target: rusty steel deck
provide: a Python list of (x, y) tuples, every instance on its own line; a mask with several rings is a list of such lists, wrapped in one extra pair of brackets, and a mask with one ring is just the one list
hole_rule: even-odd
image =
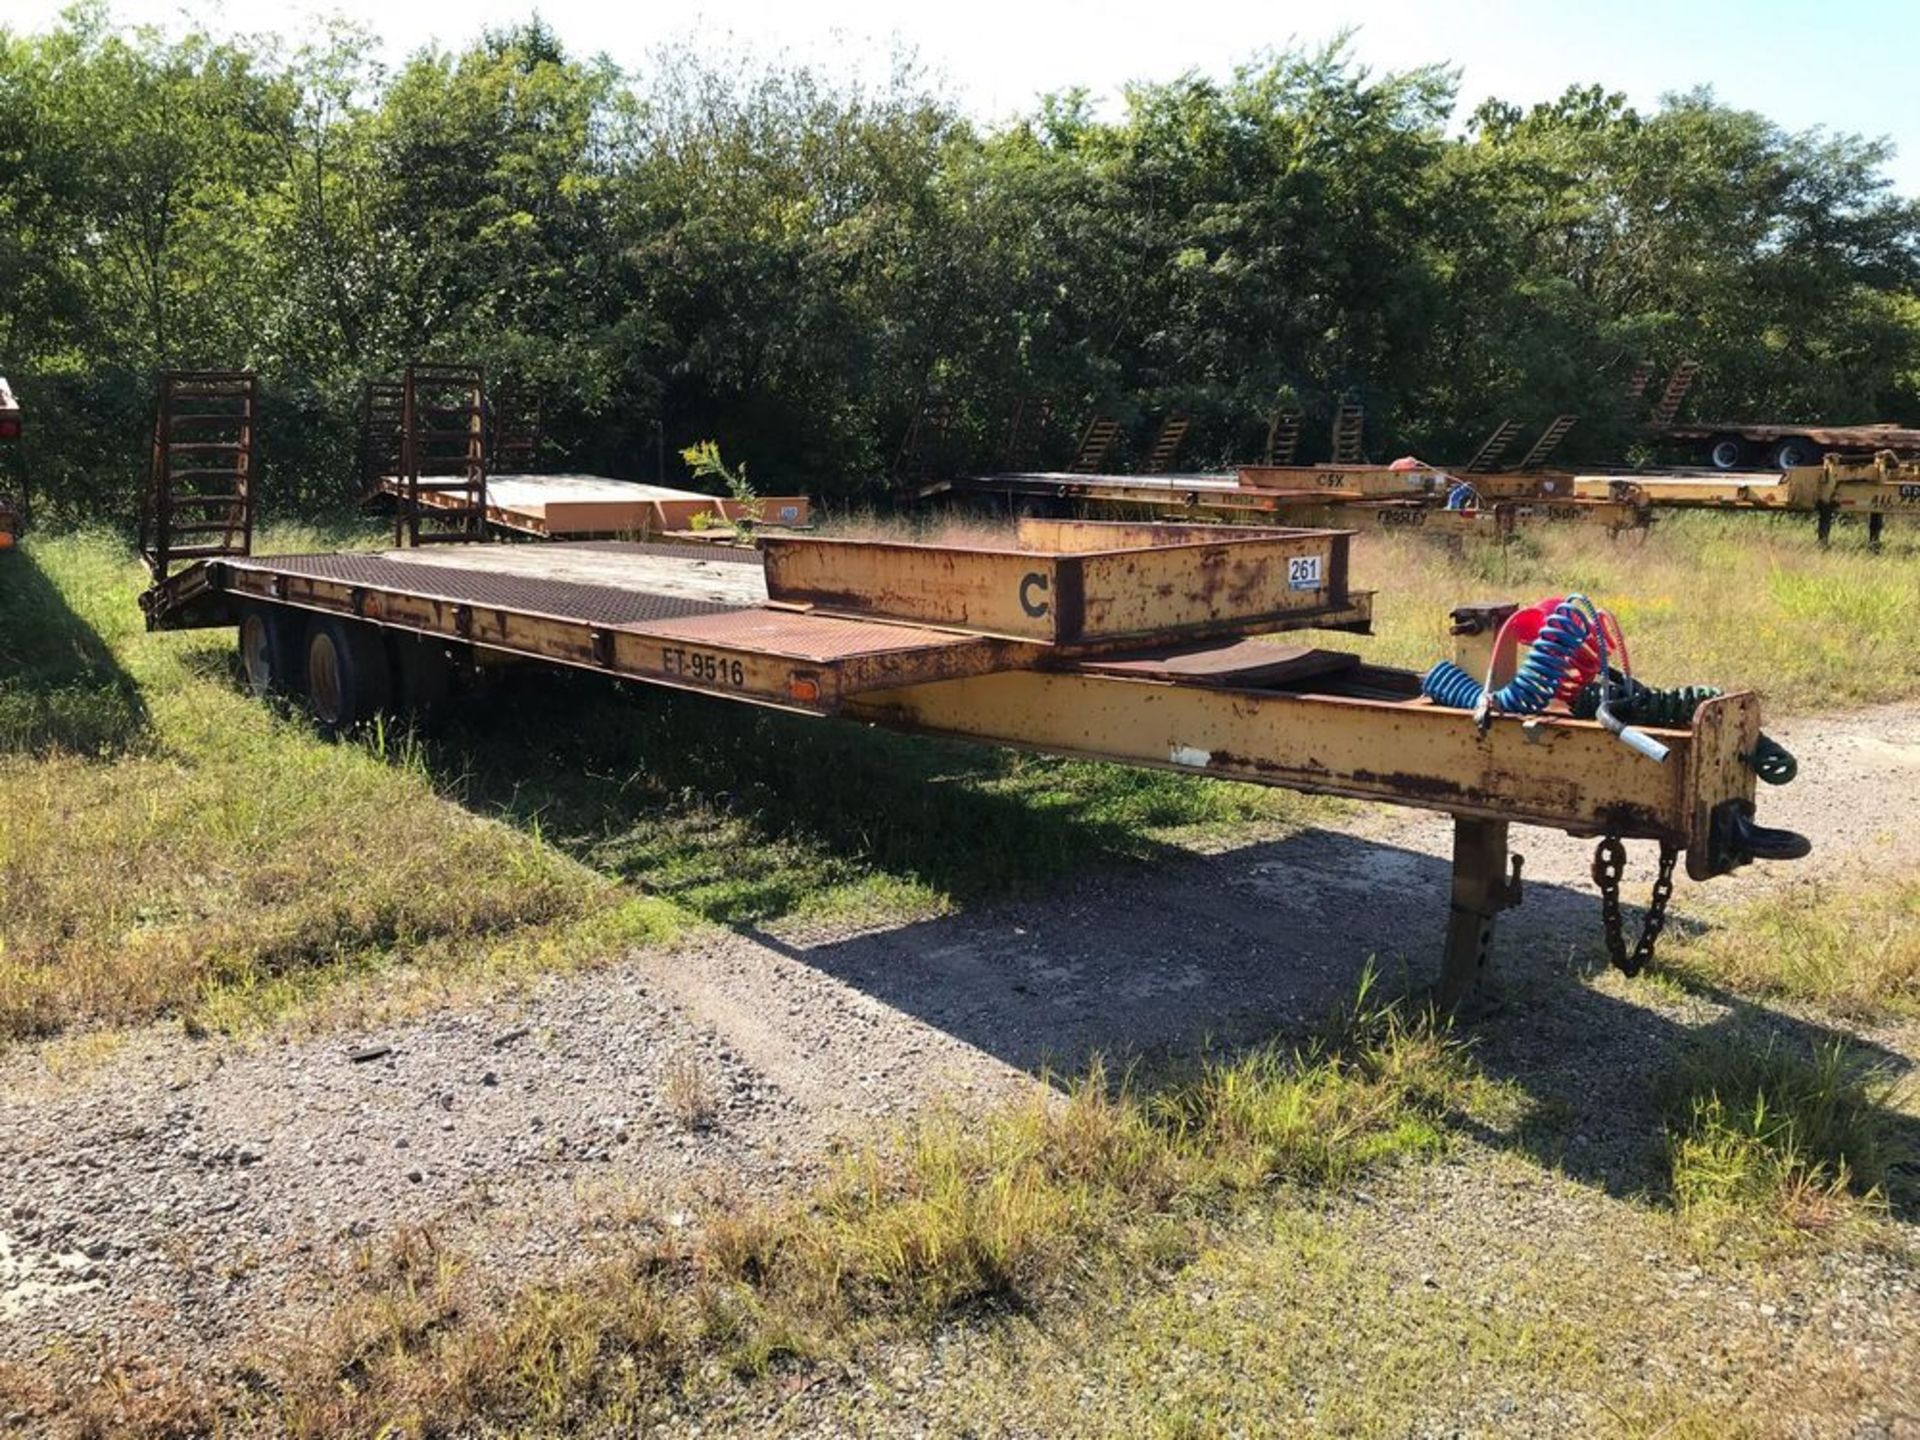
[(1040, 663), (1045, 657), (1108, 651), (1172, 636), (1196, 640), (1296, 625), (1366, 626), (1371, 597), (1348, 590), (1346, 535), (1287, 530), (1161, 535), (1159, 544), (1137, 545), (1142, 530), (1034, 521), (1021, 536), (1026, 547), (994, 550), (767, 537), (759, 554), (620, 542), (557, 546), (492, 545), (231, 559), (181, 572), (148, 593), (148, 620), (159, 629), (225, 623), (249, 600), (335, 613), (514, 655), (592, 667), (637, 680), (734, 693), (739, 698), (829, 714), (851, 693)]
[[(728, 526), (744, 517), (763, 525), (794, 527), (809, 524), (811, 509), (809, 498), (795, 495), (757, 497), (749, 502), (663, 486), (582, 474), (509, 474), (489, 475), (486, 484), (486, 518), (489, 524), (504, 531), (551, 539), (568, 539), (658, 535), (693, 531), (697, 525)], [(406, 494), (403, 478), (385, 474), (374, 481), (377, 492), (396, 497)], [(451, 509), (460, 503), (459, 497), (427, 491), (419, 497), (422, 504)]]

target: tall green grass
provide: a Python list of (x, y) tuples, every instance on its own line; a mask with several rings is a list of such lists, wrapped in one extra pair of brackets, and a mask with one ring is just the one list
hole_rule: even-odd
[(1855, 528), (1842, 527), (1832, 548), (1818, 548), (1809, 517), (1664, 512), (1648, 534), (1613, 538), (1583, 527), (1543, 526), (1523, 531), (1507, 545), (1477, 544), (1456, 550), (1411, 536), (1363, 536), (1354, 563), (1355, 584), (1376, 586), (1381, 658), (1421, 669), (1450, 652), (1446, 612), (1463, 600), (1510, 599), (1524, 603), (1569, 591), (1584, 592), (1621, 619), (1639, 677), (1657, 686), (1698, 683), (1758, 691), (1773, 715), (1911, 698), (1920, 692), (1920, 645), (1914, 642), (1913, 615), (1920, 611), (1920, 527), (1893, 523), (1882, 554), (1866, 551)]
[(1813, 1003), (1850, 1018), (1870, 1020), (1920, 1015), (1920, 880), (1856, 868), (1841, 876), (1797, 882), (1780, 892), (1751, 899), (1718, 914), (1710, 927), (1694, 935), (1669, 935), (1658, 962), (1661, 970), (1702, 989), (1727, 988), (1755, 998)]
[(1715, 1243), (1740, 1234), (1763, 1240), (1829, 1231), (1886, 1206), (1895, 1166), (1917, 1160), (1898, 1114), (1890, 1078), (1836, 1041), (1806, 1050), (1775, 1036), (1736, 1035), (1704, 1038), (1684, 1051), (1658, 1082), (1667, 1123), (1665, 1148), (1672, 1198), (1677, 1209)]

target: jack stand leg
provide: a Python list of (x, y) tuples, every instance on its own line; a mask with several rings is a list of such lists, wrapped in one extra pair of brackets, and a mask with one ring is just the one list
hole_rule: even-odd
[(1823, 548), (1829, 545), (1833, 523), (1837, 512), (1836, 506), (1830, 503), (1821, 503), (1816, 506), (1816, 533), (1818, 545)]
[(1881, 550), (1885, 513), (1880, 511), (1871, 511), (1867, 518), (1867, 532), (1869, 549), (1875, 551)]
[(1508, 822), (1455, 817), (1450, 915), (1436, 1004), (1442, 1012), (1453, 1012), (1483, 977), (1489, 965), (1496, 914), (1521, 902), (1521, 857), (1513, 856), (1511, 878), (1508, 872)]

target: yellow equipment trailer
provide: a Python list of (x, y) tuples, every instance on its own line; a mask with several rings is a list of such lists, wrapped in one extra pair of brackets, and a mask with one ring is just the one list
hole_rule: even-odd
[(1821, 464), (1778, 471), (1735, 473), (1707, 471), (1578, 475), (1571, 478), (1574, 494), (1592, 501), (1611, 499), (1663, 508), (1806, 513), (1815, 517), (1821, 542), (1827, 541), (1835, 518), (1852, 515), (1866, 519), (1870, 544), (1879, 544), (1888, 514), (1920, 518), (1920, 462), (1886, 452), (1869, 459), (1828, 456)]
[[(1613, 531), (1645, 527), (1650, 517), (1645, 502), (1628, 496), (1575, 494), (1567, 476), (1534, 472), (1456, 475), (1440, 468), (1356, 464), (1309, 466), (1245, 466), (1230, 474), (1091, 474), (1076, 472), (1021, 472), (962, 477), (931, 482), (918, 490), (919, 499), (960, 493), (994, 497), (1016, 512), (1086, 502), (1143, 507), (1164, 518), (1269, 518), (1290, 523), (1499, 538), (1532, 523), (1594, 524)], [(1471, 503), (1447, 503), (1462, 484), (1472, 490)]]
[[(1649, 730), (1666, 760), (1635, 753), (1600, 724), (1560, 715), (1478, 717), (1426, 701), (1417, 673), (1370, 664), (1350, 645), (1370, 628), (1371, 596), (1351, 583), (1348, 531), (1026, 519), (1000, 547), (768, 536), (760, 553), (612, 542), (554, 546), (474, 544), (304, 555), (203, 554), (178, 570), (160, 553), (143, 604), (152, 629), (235, 626), (250, 686), (299, 697), (325, 727), (345, 727), (381, 709), (430, 702), (461, 668), (505, 660), (539, 662), (842, 721), (1437, 810), (1456, 818), (1451, 914), (1438, 998), (1453, 1005), (1486, 970), (1496, 914), (1520, 900), (1519, 857), (1509, 857), (1508, 827), (1517, 821), (1589, 836), (1658, 842), (1664, 885), (1679, 854), (1702, 881), (1756, 859), (1805, 854), (1804, 840), (1753, 823), (1760, 701), (1744, 692), (1705, 700), (1682, 725)], [(1489, 669), (1495, 630), (1512, 607), (1476, 606), (1454, 612), (1458, 660), (1478, 673)], [(1304, 641), (1308, 631), (1334, 632), (1329, 647)]]

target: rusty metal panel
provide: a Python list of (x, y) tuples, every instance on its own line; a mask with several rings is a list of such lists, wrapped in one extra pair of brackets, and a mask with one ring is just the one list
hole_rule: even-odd
[(1340, 607), (1347, 601), (1347, 534), (1298, 530), (1240, 540), (1228, 531), (1199, 526), (1170, 545), (1125, 546), (1125, 531), (1082, 522), (1053, 531), (1071, 550), (995, 550), (873, 541), (770, 537), (762, 544), (770, 599), (844, 613), (897, 619), (1060, 645), (1106, 642), (1134, 635), (1261, 628), (1292, 614)]
[(1305, 531), (1295, 535), (1245, 541), (1226, 539), (1203, 544), (1129, 549), (1080, 557), (1079, 622), (1076, 626), (1062, 594), (1058, 636), (1062, 642), (1207, 629), (1341, 604), (1347, 595), (1349, 537), (1346, 533)]
[(1018, 543), (1023, 550), (1060, 553), (1095, 553), (1142, 548), (1277, 538), (1294, 538), (1317, 533), (1301, 526), (1239, 525), (1227, 529), (1216, 523), (1197, 523), (1172, 520), (1146, 521), (1117, 521), (1022, 517), (1017, 524)]
[(1078, 661), (1071, 667), (1079, 672), (1219, 686), (1266, 687), (1293, 683), (1356, 669), (1360, 661), (1356, 654), (1295, 645), (1280, 645), (1264, 639), (1242, 639), (1177, 648), (1109, 654)]
[(1704, 702), (1694, 714), (1693, 741), (1687, 754), (1687, 797), (1692, 807), (1687, 865), (1689, 877), (1702, 881), (1717, 873), (1715, 847), (1709, 842), (1715, 809), (1727, 801), (1751, 803), (1755, 794), (1754, 772), (1742, 757), (1754, 753), (1760, 737), (1760, 707), (1757, 695), (1741, 693)]
[(647, 626), (649, 633), (690, 643), (720, 645), (761, 650), (783, 656), (829, 663), (860, 655), (933, 646), (950, 647), (958, 641), (974, 638), (947, 631), (895, 623), (869, 622), (821, 614), (765, 609), (749, 609), (661, 622)]
[(1354, 465), (1350, 466), (1244, 466), (1237, 471), (1238, 483), (1244, 488), (1334, 494), (1355, 497), (1390, 497), (1443, 493), (1457, 478), (1440, 468), (1396, 469), (1386, 465)]
[(770, 599), (839, 612), (953, 626), (972, 631), (1049, 642), (1056, 638), (1059, 599), (1064, 588), (1061, 556), (880, 541), (769, 537), (762, 548)]

